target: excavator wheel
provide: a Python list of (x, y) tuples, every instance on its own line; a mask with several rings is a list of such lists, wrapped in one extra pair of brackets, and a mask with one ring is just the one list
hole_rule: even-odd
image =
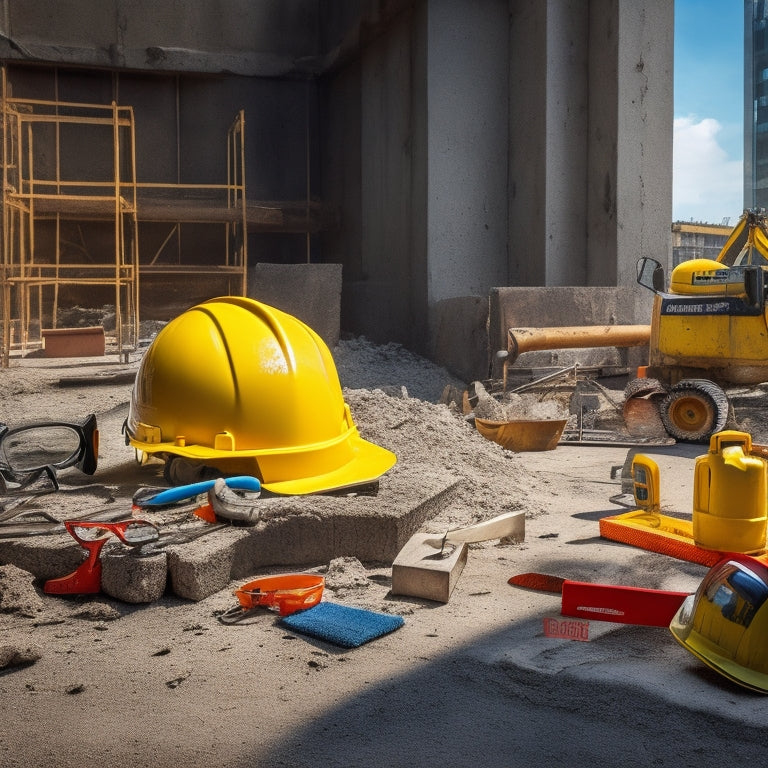
[(661, 420), (658, 404), (661, 398), (667, 395), (667, 391), (657, 379), (645, 378), (635, 378), (626, 385), (624, 392), (625, 399), (621, 410), (626, 428), (631, 436), (640, 438), (659, 439), (666, 438), (668, 434)]
[(657, 379), (651, 378), (634, 378), (627, 383), (624, 392), (624, 396), (626, 400), (635, 397), (646, 397), (650, 395), (664, 394), (666, 391), (664, 387)]
[(706, 442), (711, 435), (722, 430), (725, 426), (728, 417), (729, 405), (727, 397), (720, 387), (707, 379), (690, 379), (681, 381), (670, 389), (669, 393), (660, 404), (660, 412), (662, 423), (669, 434), (678, 440), (690, 442)]

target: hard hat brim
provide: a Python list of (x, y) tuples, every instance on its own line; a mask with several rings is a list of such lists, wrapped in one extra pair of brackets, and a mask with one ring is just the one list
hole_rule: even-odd
[[(235, 454), (227, 451), (211, 449), (205, 446), (181, 446), (171, 443), (149, 443), (130, 439), (131, 444), (137, 449), (147, 454), (173, 455), (218, 468), (223, 472), (250, 473), (258, 476), (263, 490), (282, 495), (301, 495), (337, 491), (371, 484), (395, 465), (397, 458), (391, 451), (363, 439), (353, 427), (340, 439), (329, 441), (329, 447), (337, 447), (344, 457), (343, 463), (333, 462), (318, 462), (318, 457), (323, 451), (308, 451), (306, 445), (299, 451), (240, 451)], [(318, 469), (329, 465), (334, 467), (326, 472)]]
[(352, 445), (354, 458), (343, 466), (326, 474), (280, 481), (267, 482), (262, 485), (267, 491), (281, 495), (300, 495), (327, 492), (339, 491), (373, 483), (394, 466), (397, 460), (396, 455), (388, 450), (359, 438)]

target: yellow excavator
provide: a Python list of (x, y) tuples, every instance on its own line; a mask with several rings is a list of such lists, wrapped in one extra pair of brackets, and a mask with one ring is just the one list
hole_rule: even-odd
[(520, 353), (533, 350), (601, 346), (649, 346), (649, 362), (626, 387), (625, 417), (631, 401), (641, 399), (655, 403), (665, 430), (675, 439), (692, 442), (706, 442), (712, 434), (725, 428), (730, 404), (722, 386), (768, 383), (768, 316), (765, 273), (768, 268), (768, 226), (765, 209), (746, 210), (716, 259), (695, 259), (683, 262), (673, 270), (666, 290), (663, 265), (655, 259), (644, 257), (637, 262), (637, 282), (655, 293), (650, 326), (612, 326), (565, 328), (514, 328), (508, 330), (508, 350), (498, 354), (504, 361), (504, 374)]

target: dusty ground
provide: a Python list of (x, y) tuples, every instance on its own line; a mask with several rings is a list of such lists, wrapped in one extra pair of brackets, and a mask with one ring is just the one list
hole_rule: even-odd
[[(0, 563), (0, 763), (4, 766), (187, 766), (550, 766), (711, 766), (763, 760), (768, 699), (735, 686), (711, 673), (674, 642), (668, 630), (590, 622), (588, 643), (543, 637), (543, 618), (559, 616), (559, 597), (520, 590), (506, 584), (511, 575), (533, 569), (575, 579), (694, 591), (706, 568), (599, 539), (598, 519), (624, 510), (608, 500), (622, 489), (610, 470), (625, 463), (628, 447), (562, 446), (544, 453), (513, 454), (480, 437), (460, 413), (438, 403), (450, 376), (395, 346), (376, 347), (356, 339), (333, 349), (347, 400), (362, 434), (399, 455), (394, 472), (449, 472), (462, 482), (460, 492), (425, 529), (439, 532), (518, 508), (526, 512), (526, 541), (519, 545), (473, 544), (463, 573), (447, 605), (390, 595), (390, 564), (342, 559), (310, 568), (327, 575), (326, 599), (404, 616), (404, 628), (359, 648), (346, 651), (287, 632), (268, 611), (234, 627), (221, 624), (216, 615), (234, 604), (231, 587), (198, 603), (171, 598), (140, 607), (102, 598), (45, 597), (25, 573)], [(61, 377), (124, 371), (118, 364), (27, 359), (0, 373), (0, 420), (13, 425), (36, 418), (74, 418), (96, 411), (102, 435), (99, 469), (92, 479), (68, 469), (60, 478), (70, 493), (56, 495), (62, 519), (80, 505), (106, 504), (102, 492), (90, 493), (94, 483), (107, 489), (111, 504), (126, 504), (138, 486), (160, 482), (153, 470), (138, 468), (120, 433), (131, 389), (129, 382), (60, 388)], [(643, 449), (658, 461), (662, 475), (662, 499), (665, 510), (690, 511), (693, 461), (701, 445)], [(738, 394), (734, 423), (752, 430), (755, 441), (768, 442), (764, 421), (765, 393), (759, 389)]]

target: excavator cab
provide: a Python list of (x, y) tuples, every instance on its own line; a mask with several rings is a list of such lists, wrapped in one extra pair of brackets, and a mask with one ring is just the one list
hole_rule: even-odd
[(628, 384), (627, 397), (644, 396), (650, 391), (666, 393), (659, 405), (661, 420), (667, 432), (677, 439), (705, 443), (713, 433), (724, 429), (728, 415), (728, 399), (722, 387), (729, 384), (753, 384), (768, 381), (768, 318), (766, 314), (766, 284), (765, 271), (768, 267), (768, 231), (763, 211), (746, 211), (716, 259), (699, 258), (682, 262), (675, 267), (666, 288), (663, 267), (658, 261), (645, 257), (637, 262), (637, 282), (655, 294), (651, 322), (648, 365), (644, 372), (649, 381), (639, 386), (637, 381)]
[[(743, 297), (750, 306), (762, 313), (766, 300), (765, 272), (768, 267), (768, 259), (763, 267), (753, 264), (730, 268), (723, 266), (720, 262), (707, 259), (693, 259), (680, 264), (673, 270), (669, 287), (669, 294), (690, 295), (726, 295)], [(656, 260), (649, 257), (642, 257), (637, 264), (637, 283), (659, 295), (665, 294), (665, 276), (663, 266)]]

